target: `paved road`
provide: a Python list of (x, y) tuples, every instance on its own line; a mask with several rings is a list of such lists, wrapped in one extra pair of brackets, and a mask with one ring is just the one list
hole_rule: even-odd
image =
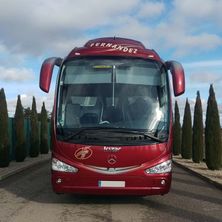
[(32, 168), (30, 173), (24, 172), (10, 178), (0, 183), (0, 222), (65, 222), (69, 221), (82, 222), (98, 222), (102, 221), (109, 222), (120, 222), (124, 221), (129, 222), (139, 221), (146, 222), (150, 221), (171, 222), (190, 221), (222, 222), (222, 192), (203, 181), (191, 175), (180, 168), (174, 167), (173, 182), (172, 189), (170, 193), (164, 196), (138, 197), (105, 197), (85, 196), (63, 195), (57, 195), (52, 192), (50, 185), (50, 172), (48, 163), (43, 165), (44, 166)]

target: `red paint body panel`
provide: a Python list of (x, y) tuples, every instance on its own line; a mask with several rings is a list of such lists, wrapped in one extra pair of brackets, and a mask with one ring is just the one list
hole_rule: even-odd
[[(76, 159), (74, 155), (75, 151), (85, 145), (58, 142), (55, 146), (57, 152), (53, 152), (53, 157), (54, 157), (72, 166), (76, 167), (79, 171), (76, 173), (67, 173), (52, 171), (52, 184), (54, 192), (59, 193), (95, 194), (100, 195), (159, 195), (168, 193), (170, 189), (172, 173), (148, 175), (145, 171), (146, 169), (166, 160), (171, 159), (171, 148), (168, 147), (169, 143), (153, 145), (139, 146), (121, 146), (122, 150), (113, 154), (117, 157), (117, 163), (110, 165), (107, 160), (111, 154), (110, 152), (104, 152), (103, 147), (105, 146), (90, 146), (93, 152), (89, 159), (83, 160)], [(135, 169), (129, 172), (110, 175), (96, 172), (90, 166), (113, 168), (136, 166)], [(127, 187), (121, 188), (102, 188), (98, 186), (99, 181), (125, 181)], [(56, 182), (58, 178), (62, 179), (62, 184), (57, 184)], [(165, 180), (166, 184), (161, 186), (161, 180)]]
[(167, 63), (168, 69), (169, 67), (171, 74), (172, 72), (173, 79), (173, 83), (174, 95), (177, 96), (178, 96), (184, 93), (185, 91), (185, 79), (184, 70), (181, 64), (175, 61), (168, 61)]
[[(78, 166), (82, 164), (85, 165), (92, 165), (100, 167), (122, 167), (135, 166), (145, 164), (149, 161), (149, 166), (151, 166), (153, 161), (154, 165), (158, 159), (159, 160), (167, 155), (168, 156), (170, 155), (171, 151), (167, 144), (160, 144), (141, 146), (142, 145), (134, 146), (117, 146), (122, 148), (117, 152), (104, 152), (104, 146), (94, 146), (67, 143), (63, 142), (58, 142), (56, 146), (57, 146), (55, 157), (61, 159), (61, 157), (69, 164), (75, 163)], [(76, 150), (82, 147), (89, 147), (92, 151), (92, 155), (87, 159), (81, 160), (77, 159), (74, 155)], [(117, 158), (117, 163), (110, 165), (107, 161), (110, 155), (115, 155)]]
[[(88, 176), (86, 171), (81, 171), (81, 175), (65, 173), (58, 172), (52, 171), (52, 183), (54, 192), (59, 193), (69, 193), (86, 194), (109, 195), (143, 195), (141, 196), (150, 195), (157, 195), (164, 194), (168, 193), (170, 189), (171, 183), (172, 173), (165, 174), (153, 175), (145, 175), (144, 170), (142, 169), (134, 172), (130, 174), (120, 175), (119, 176), (103, 175), (96, 174), (92, 171)], [(103, 188), (98, 186), (98, 182), (102, 180), (109, 181), (117, 181), (121, 180), (126, 182), (126, 187), (122, 188)], [(62, 184), (56, 184), (56, 180), (59, 178), (63, 179), (62, 180)], [(166, 181), (165, 186), (161, 185), (161, 179)]]
[(158, 61), (162, 61), (161, 60), (159, 56), (154, 50), (150, 50), (145, 48), (142, 43), (133, 40), (120, 38), (101, 38), (103, 39), (98, 39), (92, 40), (86, 43), (84, 47), (80, 48), (74, 48), (67, 57), (70, 58), (81, 56), (126, 56), (130, 57), (147, 58), (153, 59)]
[[(106, 152), (103, 145), (92, 145), (74, 144), (56, 140), (55, 122), (56, 110), (53, 111), (52, 123), (53, 127), (52, 140), (52, 157), (78, 169), (78, 173), (65, 173), (52, 170), (52, 174), (51, 181), (54, 192), (59, 193), (67, 193), (109, 195), (156, 195), (168, 193), (170, 189), (172, 176), (171, 172), (163, 174), (147, 174), (145, 170), (172, 158), (172, 106), (170, 101), (170, 115), (169, 138), (166, 143), (147, 145), (140, 145), (140, 144), (129, 146), (117, 146), (122, 148), (115, 152)], [(89, 56), (108, 56), (131, 57), (155, 60), (165, 64), (154, 50), (146, 49), (143, 44), (135, 40), (119, 38), (112, 38), (101, 38), (88, 41), (82, 48), (74, 48), (64, 60), (63, 62), (75, 58)], [(183, 93), (185, 85), (184, 80), (184, 73), (180, 66), (170, 61), (166, 66), (170, 70), (173, 76), (173, 82), (175, 95)], [(56, 63), (56, 58), (51, 58), (43, 63), (41, 71), (40, 82), (40, 87), (43, 91), (48, 92), (50, 84), (53, 67)], [(125, 181), (125, 187), (99, 187), (100, 181)], [(100, 171), (102, 168), (115, 169), (128, 167), (131, 169), (118, 173), (108, 173)], [(88, 153), (81, 159), (81, 151), (85, 149)], [(162, 180), (166, 181), (164, 185), (160, 184)], [(110, 159), (114, 159), (114, 161), (109, 162)], [(55, 105), (57, 100), (55, 96)], [(58, 179), (61, 180), (58, 184)]]
[(48, 92), (49, 90), (52, 76), (54, 65), (60, 65), (62, 59), (54, 57), (52, 58), (46, 59), (42, 65), (40, 73), (40, 78), (39, 85), (41, 89), (45, 92)]

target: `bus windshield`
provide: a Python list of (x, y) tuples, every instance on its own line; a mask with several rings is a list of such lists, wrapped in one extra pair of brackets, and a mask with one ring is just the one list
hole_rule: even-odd
[(124, 132), (136, 130), (142, 132), (150, 132), (159, 137), (167, 138), (169, 129), (169, 95), (167, 71), (161, 63), (155, 61), (135, 58), (119, 58), (100, 57), (94, 58), (80, 58), (67, 61), (62, 67), (59, 82), (57, 105), (56, 113), (57, 131), (61, 132), (77, 132), (82, 129), (99, 128), (106, 129), (124, 129)]

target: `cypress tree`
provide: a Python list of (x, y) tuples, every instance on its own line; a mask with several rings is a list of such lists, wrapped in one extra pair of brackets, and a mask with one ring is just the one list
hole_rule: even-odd
[(180, 115), (178, 106), (177, 101), (175, 101), (175, 105), (174, 109), (175, 109), (174, 113), (174, 117), (173, 132), (173, 154), (175, 155), (179, 155), (181, 152), (181, 130), (180, 119)]
[(200, 95), (199, 91), (197, 91), (196, 104), (195, 102), (194, 112), (193, 127), (192, 152), (192, 161), (198, 163), (203, 160), (203, 122), (202, 111), (202, 107)]
[(0, 91), (0, 167), (5, 167), (9, 166), (10, 160), (10, 146), (9, 140), (8, 121), (8, 115), (6, 99), (3, 87)]
[(192, 155), (192, 128), (191, 115), (190, 106), (188, 100), (189, 99), (186, 99), (186, 103), (185, 108), (183, 121), (182, 132), (182, 138), (181, 149), (181, 153), (182, 157), (186, 159), (190, 159)]
[(214, 85), (210, 85), (208, 101), (207, 106), (206, 120), (205, 129), (205, 141), (206, 161), (207, 167), (212, 170), (216, 170), (220, 169), (222, 162), (222, 149), (220, 129), (220, 124), (218, 108), (214, 91), (213, 86)]
[(15, 143), (16, 141), (15, 150), (15, 158), (17, 162), (23, 162), (26, 156), (26, 147), (24, 129), (24, 116), (23, 109), (20, 97), (20, 95), (19, 94), (17, 101), (16, 109), (15, 114), (14, 120), (15, 126)]
[(24, 108), (24, 118), (29, 119), (31, 118), (31, 110), (29, 106), (28, 108)]
[(47, 110), (46, 112), (44, 101), (42, 106), (41, 113), (41, 127), (40, 144), (40, 150), (41, 154), (47, 154), (49, 150), (48, 139), (48, 121)]
[(39, 154), (39, 130), (37, 114), (36, 104), (35, 97), (33, 97), (32, 105), (31, 116), (30, 120), (31, 122), (30, 142), (30, 157), (37, 157)]

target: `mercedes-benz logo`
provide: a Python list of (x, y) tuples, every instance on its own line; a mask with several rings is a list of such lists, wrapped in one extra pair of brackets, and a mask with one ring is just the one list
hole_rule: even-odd
[(108, 158), (108, 163), (111, 165), (115, 164), (117, 161), (117, 157), (114, 155), (110, 155)]

